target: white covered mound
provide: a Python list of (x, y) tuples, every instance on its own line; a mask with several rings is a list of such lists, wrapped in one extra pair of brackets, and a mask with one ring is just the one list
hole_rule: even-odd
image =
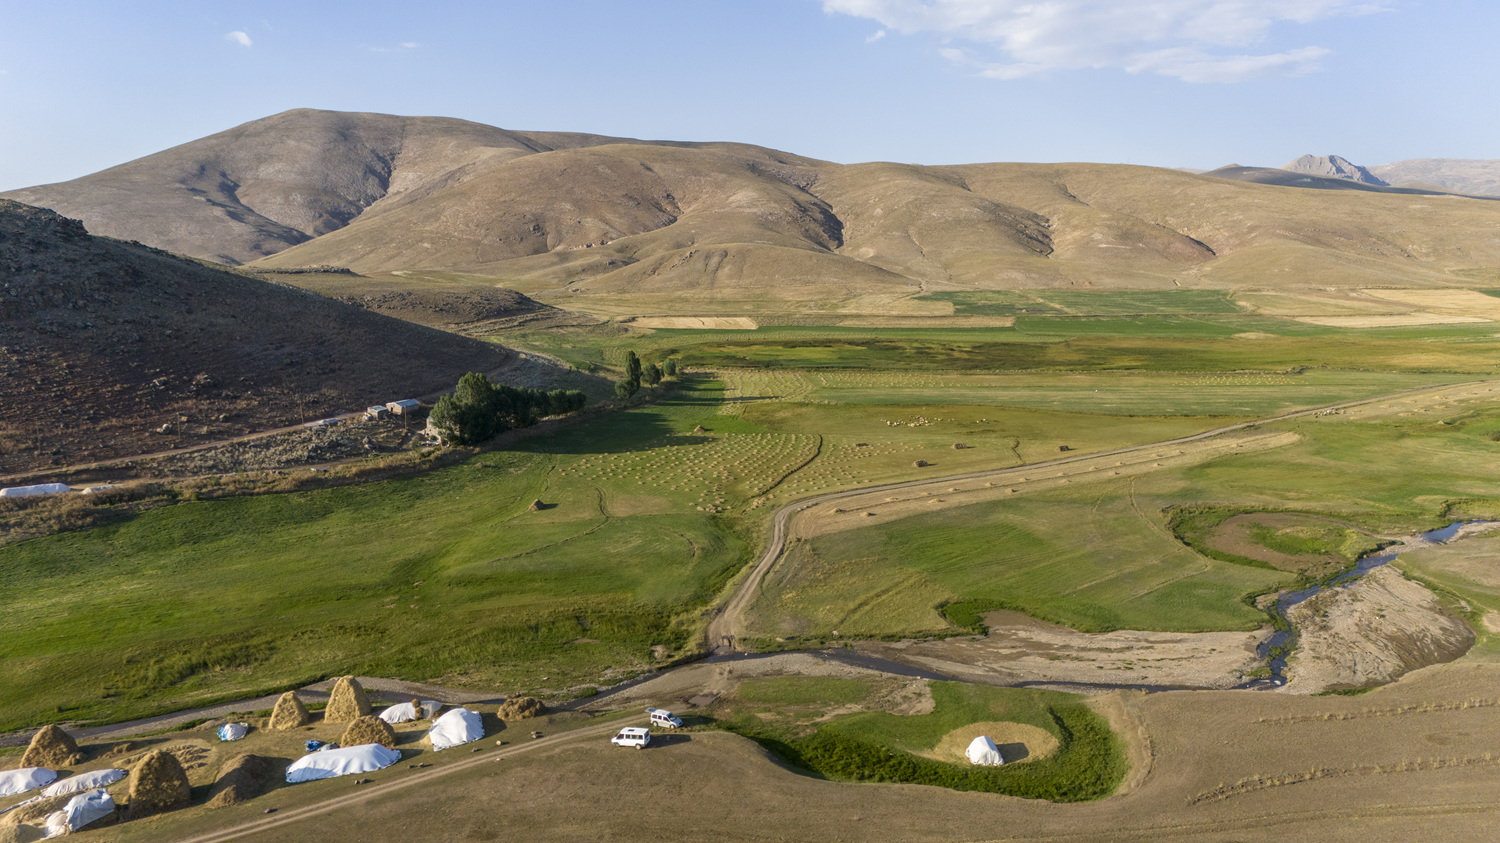
[(111, 796), (107, 791), (101, 789), (78, 795), (73, 798), (60, 810), (48, 816), (45, 825), (47, 839), (65, 835), (83, 828), (93, 822), (112, 813), (115, 809), (115, 804)]
[[(390, 706), (379, 713), (378, 717), (383, 721), (389, 724), (396, 724), (408, 722), (418, 719), (416, 708), (410, 701)], [(443, 707), (444, 703), (437, 701), (425, 700), (421, 702), (422, 712), (422, 719), (429, 718)]]
[(57, 775), (55, 771), (40, 767), (29, 767), (4, 772), (0, 772), (0, 797), (5, 797), (17, 795), (51, 783), (56, 779)]
[(231, 723), (221, 726), (217, 731), (217, 736), (221, 741), (228, 742), (236, 741), (244, 738), (248, 732), (248, 724), (244, 723)]
[(429, 731), (428, 736), (435, 751), (472, 742), (485, 736), (480, 715), (476, 712), (463, 708), (456, 708), (439, 717)]
[(83, 773), (56, 782), (44, 790), (42, 796), (53, 797), (61, 795), (104, 787), (119, 781), (127, 775), (125, 770), (110, 768)]
[(298, 783), (346, 775), (370, 772), (388, 767), (401, 759), (400, 751), (384, 747), (378, 744), (366, 744), (357, 746), (310, 753), (287, 767), (286, 777), (287, 783)]
[(991, 766), (1003, 765), (1004, 761), (1002, 756), (993, 740), (987, 736), (979, 736), (972, 741), (965, 752), (966, 756), (971, 763), (976, 765)]

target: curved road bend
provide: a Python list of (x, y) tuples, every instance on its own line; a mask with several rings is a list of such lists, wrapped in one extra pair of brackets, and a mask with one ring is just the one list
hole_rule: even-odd
[(1032, 471), (1087, 460), (1195, 442), (1242, 429), (1330, 411), (1386, 401), (1440, 389), (1491, 383), (1500, 383), (1500, 379), (1484, 379), (1426, 386), (1375, 397), (1336, 403), (1251, 421), (1238, 423), (1183, 437), (1104, 451), (1083, 453), (1041, 462), (988, 470), (861, 487), (821, 495), (788, 504), (776, 512), (769, 541), (761, 557), (711, 619), (705, 630), (706, 645), (712, 654), (733, 653), (737, 648), (737, 640), (743, 633), (743, 614), (758, 595), (760, 584), (784, 552), (789, 520), (793, 514), (818, 505), (853, 497), (938, 483), (997, 477), (1020, 471)]

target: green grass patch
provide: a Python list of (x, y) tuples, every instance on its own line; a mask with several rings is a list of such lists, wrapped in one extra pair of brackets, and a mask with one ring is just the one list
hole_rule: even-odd
[[(839, 781), (921, 784), (966, 791), (995, 793), (1060, 802), (1076, 802), (1104, 798), (1115, 791), (1128, 769), (1121, 743), (1104, 722), (1073, 695), (1025, 689), (1013, 689), (935, 681), (931, 686), (935, 704), (933, 713), (917, 716), (865, 713), (838, 718), (809, 733), (797, 734), (752, 716), (725, 725), (758, 741), (791, 763), (821, 777)], [(934, 748), (946, 733), (972, 723), (1001, 720), (1037, 725), (1056, 736), (1062, 746), (1055, 755), (995, 768), (946, 763), (913, 754)]]
[(816, 705), (837, 706), (859, 703), (868, 699), (872, 692), (870, 684), (859, 679), (809, 676), (788, 676), (746, 680), (742, 682), (736, 695), (747, 702), (776, 705)]

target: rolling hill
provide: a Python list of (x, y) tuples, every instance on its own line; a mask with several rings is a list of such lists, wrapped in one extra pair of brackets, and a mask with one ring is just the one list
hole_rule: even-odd
[(456, 273), (592, 312), (682, 312), (828, 308), (869, 312), (929, 312), (934, 306), (911, 298), (935, 290), (1089, 287), (1095, 288), (1453, 286), (1500, 279), (1500, 202), (1248, 167), (1202, 175), (1158, 168), (1088, 164), (981, 164), (935, 167), (881, 163), (842, 165), (744, 144), (643, 141), (588, 135), (509, 131), (456, 120), (298, 110), (255, 122), (81, 179), (7, 194), (97, 221), (113, 234), (219, 261), (245, 261), (270, 270), (329, 264), (375, 276), (395, 272)]
[(500, 347), (402, 321), (321, 296), (135, 244), (90, 235), (81, 223), (48, 211), (0, 199), (0, 474), (162, 451), (295, 423), (446, 388), (468, 370), (494, 370), (509, 354)]

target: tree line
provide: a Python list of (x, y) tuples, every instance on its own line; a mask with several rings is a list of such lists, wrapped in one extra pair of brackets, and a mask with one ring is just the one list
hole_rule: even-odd
[(628, 399), (638, 392), (642, 384), (653, 386), (659, 384), (664, 377), (675, 377), (679, 372), (677, 360), (669, 357), (659, 366), (655, 363), (648, 363), (643, 365), (635, 351), (627, 351), (625, 361), (625, 377), (616, 383), (615, 388), (617, 399)]
[(462, 377), (453, 392), (440, 398), (428, 419), (447, 441), (461, 445), (477, 444), (508, 430), (533, 426), (542, 417), (566, 414), (584, 408), (587, 396), (579, 390), (559, 390), (546, 391), (491, 383), (485, 373), (471, 372)]

